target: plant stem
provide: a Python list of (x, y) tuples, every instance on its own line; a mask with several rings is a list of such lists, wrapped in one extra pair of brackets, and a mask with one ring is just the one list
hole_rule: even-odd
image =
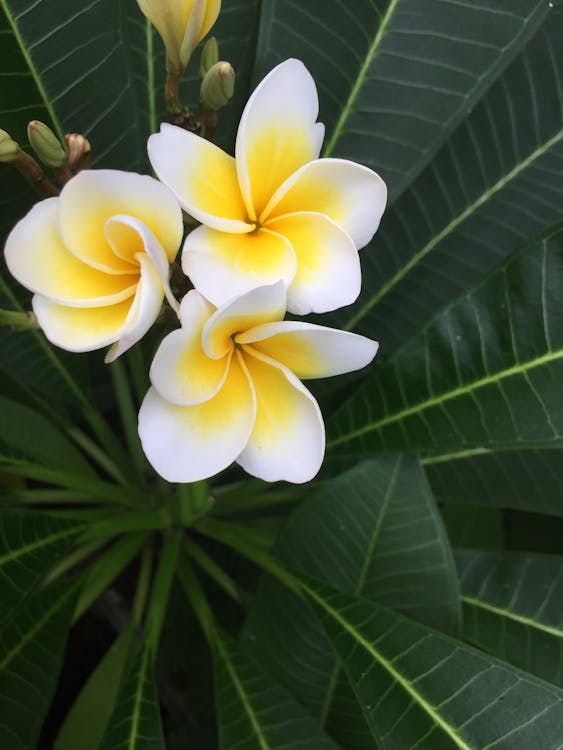
[(140, 627), (148, 595), (153, 562), (153, 549), (151, 544), (147, 543), (142, 553), (135, 597), (133, 605), (132, 617), (136, 628)]
[(186, 484), (179, 484), (177, 488), (178, 492), (178, 504), (179, 520), (182, 525), (187, 527), (192, 525), (200, 518), (208, 513), (212, 508), (209, 498), (208, 485), (206, 481), (202, 481)]
[(119, 410), (129, 451), (138, 476), (142, 478), (144, 472), (147, 465), (141, 445), (137, 429), (137, 413), (131, 396), (131, 392), (126, 373), (123, 364), (120, 360), (116, 360), (110, 366), (111, 373), (117, 400)]
[(235, 581), (218, 564), (215, 560), (208, 555), (206, 551), (190, 539), (186, 546), (187, 551), (189, 555), (197, 565), (207, 573), (211, 579), (215, 581), (221, 589), (227, 593), (237, 604), (241, 604), (241, 599), (238, 587)]
[(151, 649), (153, 660), (156, 660), (161, 633), (177, 563), (178, 556), (182, 539), (182, 531), (174, 530), (165, 535), (163, 547), (152, 587), (146, 622), (145, 634), (147, 647)]
[(208, 603), (200, 583), (191, 565), (186, 557), (182, 555), (179, 560), (177, 573), (181, 585), (193, 609), (197, 619), (208, 642), (211, 648), (214, 644), (215, 618), (211, 608)]

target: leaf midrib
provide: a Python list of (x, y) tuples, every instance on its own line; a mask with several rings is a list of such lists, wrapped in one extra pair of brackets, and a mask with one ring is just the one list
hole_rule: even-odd
[(551, 351), (542, 356), (525, 363), (519, 363), (511, 367), (454, 389), (450, 391), (426, 400), (407, 408), (389, 415), (378, 421), (335, 438), (327, 443), (327, 449), (377, 430), (395, 422), (400, 421), (429, 408), (440, 405), (445, 402), (488, 385), (495, 384), (505, 379), (531, 370), (562, 358), (563, 354), (563, 348), (555, 351)]
[(417, 265), (446, 237), (468, 218), (478, 209), (537, 159), (560, 141), (563, 137), (563, 129), (534, 151), (499, 180), (490, 188), (484, 192), (472, 203), (449, 223), (403, 266), (356, 312), (344, 327), (344, 330), (352, 330), (369, 312), (377, 304)]
[(242, 684), (237, 675), (230, 661), (229, 655), (226, 650), (220, 636), (218, 634), (215, 639), (216, 646), (219, 651), (225, 665), (249, 719), (260, 746), (261, 750), (272, 750), (266, 738), (263, 734), (259, 724), (258, 720)]
[(368, 641), (323, 598), (302, 581), (302, 586), (309, 595), (373, 657), (432, 719), (455, 743), (460, 750), (473, 750), (440, 715), (434, 708), (393, 666), (387, 659), (374, 648), (372, 644)]
[[(356, 585), (354, 591), (354, 596), (360, 596), (363, 590), (366, 578), (378, 540), (386, 513), (394, 490), (398, 475), (401, 459), (398, 459), (393, 470), (376, 523), (373, 533), (368, 546), (368, 550)], [(338, 678), (341, 667), (341, 660), (336, 656), (335, 661), (328, 685), (328, 687), (320, 717), (321, 726), (325, 727), (332, 705), (338, 681)]]
[(136, 744), (138, 738), (138, 729), (140, 721), (141, 708), (147, 669), (149, 661), (149, 648), (144, 648), (141, 658), (141, 663), (138, 675), (139, 679), (136, 687), (133, 704), (133, 711), (131, 717), (131, 722), (129, 734), (127, 741), (127, 750), (135, 750)]
[(355, 83), (343, 108), (329, 140), (324, 149), (323, 157), (329, 157), (333, 151), (336, 144), (340, 137), (367, 75), (372, 62), (377, 54), (381, 41), (385, 34), (399, 0), (391, 0), (386, 12), (380, 22), (378, 30), (372, 43), (369, 48)]
[(50, 546), (60, 539), (66, 537), (76, 534), (84, 528), (84, 525), (76, 527), (70, 527), (41, 538), (22, 547), (17, 548), (0, 557), (0, 568), (7, 563), (13, 562), (20, 557), (30, 553), (37, 549)]
[(52, 125), (60, 139), (64, 141), (64, 133), (61, 124), (44, 87), (43, 82), (39, 73), (24, 42), (15, 18), (8, 6), (7, 0), (0, 0), (0, 6), (5, 14), (21, 53), (27, 66), (47, 112), (48, 112)]
[(524, 625), (544, 632), (548, 634), (559, 638), (563, 638), (563, 629), (561, 629), (544, 624), (539, 621), (496, 606), (477, 598), (464, 595), (460, 595), (463, 603), (491, 612), (504, 618), (509, 619)]

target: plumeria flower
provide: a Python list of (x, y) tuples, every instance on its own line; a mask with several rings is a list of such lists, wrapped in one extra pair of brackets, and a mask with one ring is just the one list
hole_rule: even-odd
[(325, 441), (323, 421), (317, 402), (299, 379), (326, 377), (362, 368), (373, 360), (378, 344), (362, 336), (304, 322), (283, 321), (286, 308), (286, 288), (283, 281), (251, 290), (217, 309), (195, 290), (188, 292), (180, 306), (181, 328), (166, 336), (156, 353), (150, 372), (152, 384), (142, 404), (139, 415), (139, 433), (147, 458), (162, 477), (173, 482), (193, 482), (212, 476), (236, 461), (249, 473), (267, 481), (285, 480), (300, 483), (308, 481), (317, 473), (323, 460)]
[(183, 249), (182, 266), (197, 290), (216, 306), (255, 287), (283, 280), (288, 287), (288, 311), (298, 314), (329, 311), (353, 302), (360, 292), (361, 274), (357, 250), (372, 240), (386, 203), (386, 186), (379, 176), (368, 168), (346, 160), (319, 157), (325, 127), (317, 122), (318, 98), (314, 80), (300, 61), (291, 59), (277, 66), (257, 87), (244, 109), (236, 141), (236, 158), (231, 157), (208, 141), (180, 128), (163, 124), (159, 133), (149, 137), (148, 153), (157, 176), (174, 191), (183, 208), (203, 225), (188, 235)]
[(151, 177), (112, 170), (82, 171), (66, 184), (59, 197), (41, 201), (14, 227), (6, 242), (5, 255), (9, 270), (18, 281), (33, 292), (33, 310), (46, 336), (53, 344), (73, 352), (89, 351), (113, 344), (105, 360), (112, 361), (139, 340), (154, 322), (162, 306), (164, 294), (175, 311), (179, 308), (170, 290), (168, 279), (170, 262), (174, 260), (182, 239), (183, 225), (180, 206), (166, 187)]

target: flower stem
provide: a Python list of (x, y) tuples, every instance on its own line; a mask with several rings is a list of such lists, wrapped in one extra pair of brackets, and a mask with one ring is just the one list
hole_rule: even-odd
[(145, 634), (147, 646), (151, 650), (153, 660), (156, 659), (163, 625), (177, 563), (182, 537), (182, 531), (176, 530), (165, 535), (163, 547), (152, 587), (146, 622)]
[(147, 465), (141, 445), (137, 429), (137, 415), (131, 394), (131, 390), (122, 361), (116, 360), (110, 365), (110, 369), (117, 399), (118, 406), (124, 430), (126, 440), (133, 463), (138, 476), (142, 478)]

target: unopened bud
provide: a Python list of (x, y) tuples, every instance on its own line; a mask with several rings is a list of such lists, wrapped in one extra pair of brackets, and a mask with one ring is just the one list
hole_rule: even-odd
[(205, 106), (212, 110), (218, 110), (227, 104), (232, 97), (234, 92), (235, 72), (229, 62), (221, 61), (214, 65), (206, 74), (201, 85), (201, 99)]
[(18, 161), (20, 149), (18, 145), (6, 131), (0, 129), (0, 162), (8, 163)]
[(79, 163), (83, 157), (91, 151), (91, 146), (89, 141), (84, 135), (77, 133), (70, 133), (65, 135), (65, 138), (68, 151), (68, 164), (71, 169)]
[(211, 37), (205, 44), (202, 50), (200, 61), (199, 75), (203, 79), (208, 71), (217, 63), (219, 62), (219, 47), (215, 37)]
[(45, 124), (36, 120), (32, 120), (28, 125), (27, 131), (30, 144), (42, 163), (53, 168), (61, 167), (67, 160), (66, 148), (61, 143), (53, 131)]

